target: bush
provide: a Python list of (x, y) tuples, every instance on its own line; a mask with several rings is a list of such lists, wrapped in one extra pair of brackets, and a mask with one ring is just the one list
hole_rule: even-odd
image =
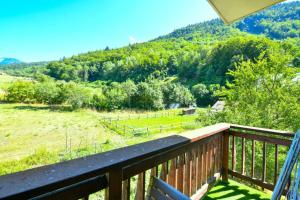
[(92, 102), (93, 95), (90, 89), (80, 86), (72, 82), (64, 85), (63, 88), (62, 93), (65, 95), (66, 99), (66, 103), (71, 105), (73, 110), (85, 107), (90, 107)]
[(44, 82), (36, 84), (35, 87), (35, 97), (37, 101), (37, 102), (42, 103), (51, 104), (49, 105), (58, 104), (62, 104), (63, 102), (63, 100), (60, 95), (61, 95), (61, 88), (57, 86), (55, 82), (49, 81), (48, 82)]
[(31, 81), (24, 81), (18, 80), (10, 85), (7, 90), (6, 93), (6, 99), (8, 102), (19, 103), (32, 103), (36, 102), (35, 96), (35, 92), (34, 83)]

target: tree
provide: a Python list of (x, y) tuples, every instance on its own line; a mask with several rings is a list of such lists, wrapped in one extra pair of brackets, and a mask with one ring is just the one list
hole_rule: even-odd
[(210, 93), (206, 85), (199, 83), (201, 84), (194, 85), (192, 88), (192, 92), (196, 99), (197, 105), (202, 106), (208, 105), (209, 104), (210, 96), (209, 98), (210, 94)]
[(104, 94), (106, 97), (107, 105), (106, 103), (106, 107), (109, 111), (110, 110), (120, 109), (124, 107), (126, 99), (126, 94), (125, 92), (119, 83), (113, 82), (115, 83), (112, 83), (110, 87), (109, 87), (105, 90)]
[(168, 82), (162, 86), (162, 88), (164, 99), (164, 103), (168, 106), (169, 106), (174, 103), (178, 103), (182, 106), (188, 106), (193, 105), (195, 104), (195, 100), (189, 89), (178, 83), (174, 83)]
[(128, 80), (127, 81), (122, 83), (121, 86), (123, 90), (124, 91), (126, 96), (125, 99), (125, 106), (131, 108), (132, 106), (132, 99), (134, 95), (135, 95), (137, 91), (137, 87), (135, 83), (131, 80), (130, 79)]
[(233, 123), (284, 130), (295, 130), (300, 127), (300, 120), (299, 116), (300, 110), (300, 82), (295, 80), (296, 72), (295, 68), (290, 67), (291, 57), (279, 54), (269, 55), (269, 58), (265, 58), (264, 53), (254, 62), (249, 60), (245, 61), (238, 65), (235, 71), (230, 71), (229, 74), (234, 77), (234, 82), (227, 84), (228, 88), (223, 88), (222, 92), (219, 95), (225, 96), (226, 104), (226, 108), (224, 113), (220, 113), (220, 121), (224, 121)]
[(137, 85), (137, 91), (133, 98), (133, 100), (135, 107), (143, 109), (152, 110), (159, 110), (164, 108), (163, 99), (163, 94), (161, 90), (159, 85), (143, 82), (142, 82)]

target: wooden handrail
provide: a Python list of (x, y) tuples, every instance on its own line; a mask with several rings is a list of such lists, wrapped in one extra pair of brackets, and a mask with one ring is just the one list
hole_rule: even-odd
[[(233, 136), (248, 139), (262, 141), (273, 144), (284, 145), (288, 146), (290, 143), (288, 139), (278, 139), (260, 135), (256, 137), (255, 134), (248, 135), (243, 131), (250, 131), (290, 137), (291, 133), (279, 131), (219, 123), (215, 125), (155, 140), (102, 153), (72, 160), (28, 170), (8, 175), (0, 176), (0, 199), (25, 199), (39, 197), (43, 197), (44, 199), (56, 197), (64, 197), (64, 199), (76, 199), (85, 197), (92, 193), (99, 191), (105, 188), (109, 188), (107, 198), (112, 199), (129, 199), (130, 191), (130, 178), (138, 174), (138, 180), (137, 185), (139, 190), (137, 194), (140, 199), (144, 199), (146, 191), (145, 184), (145, 176), (147, 170), (151, 170), (151, 174), (155, 176), (160, 176), (166, 181), (185, 194), (191, 196), (211, 179), (215, 174), (220, 172), (224, 180), (227, 180), (228, 174), (242, 178), (246, 180), (254, 179), (238, 172), (228, 169), (229, 147), (229, 138)], [(266, 188), (272, 188), (269, 183), (261, 184)], [(253, 181), (254, 184), (261, 185), (259, 181)]]
[(294, 137), (294, 133), (286, 131), (276, 130), (272, 129), (262, 128), (246, 126), (238, 125), (234, 124), (230, 124), (230, 129), (240, 130), (245, 131), (250, 131), (262, 133), (271, 134), (281, 136), (293, 138)]

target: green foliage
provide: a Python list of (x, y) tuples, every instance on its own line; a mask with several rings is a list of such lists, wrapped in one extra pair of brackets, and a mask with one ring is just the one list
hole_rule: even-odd
[(164, 99), (164, 103), (168, 106), (169, 106), (174, 103), (178, 103), (182, 106), (185, 107), (196, 104), (195, 103), (195, 100), (189, 89), (182, 85), (178, 83), (174, 83), (168, 82), (162, 86), (162, 88)]
[(31, 103), (34, 103), (35, 101), (35, 97), (34, 99), (35, 93), (34, 83), (31, 81), (27, 81), (17, 80), (17, 81), (13, 83), (9, 86), (7, 90), (6, 101), (11, 102)]
[(163, 94), (160, 87), (161, 86), (156, 83), (150, 83), (142, 82), (137, 85), (137, 93), (133, 96), (133, 100), (135, 107), (142, 109), (146, 109), (146, 110), (150, 109), (157, 110), (164, 108), (163, 98)]
[(68, 83), (63, 86), (63, 94), (67, 96), (66, 101), (67, 104), (71, 105), (73, 109), (77, 109), (85, 107), (89, 107), (91, 104), (92, 95), (92, 91), (90, 89), (79, 85), (71, 82), (72, 83)]
[(226, 109), (224, 113), (220, 114), (219, 118), (223, 121), (253, 126), (270, 128), (284, 130), (297, 130), (300, 126), (300, 120), (299, 116), (300, 110), (300, 81), (295, 81), (296, 69), (289, 66), (292, 57), (275, 53), (275, 54), (265, 58), (265, 54), (261, 54), (255, 62), (249, 60), (243, 62), (237, 67), (235, 71), (230, 71), (230, 75), (234, 77), (234, 82), (227, 84), (228, 88), (223, 88), (220, 94), (225, 97), (226, 103)]
[(61, 96), (61, 88), (57, 87), (56, 83), (53, 81), (49, 81), (47, 82), (42, 82), (35, 84), (35, 97), (36, 101), (41, 103), (53, 105), (55, 104), (59, 104), (63, 103)]
[[(249, 60), (255, 62), (258, 57), (264, 52), (264, 57), (268, 57), (272, 53), (275, 51), (284, 51), (279, 43), (273, 41), (263, 37), (257, 37), (251, 36), (245, 37), (239, 37), (231, 38), (223, 42), (220, 42), (216, 44), (209, 54), (207, 60), (208, 60), (206, 66), (201, 68), (200, 76), (200, 80), (206, 83), (211, 84), (216, 84), (225, 85), (226, 80), (232, 81), (231, 75), (226, 73), (230, 70), (235, 70), (235, 66), (240, 63), (244, 61)], [(286, 53), (290, 53), (287, 50)]]
[(300, 24), (300, 2), (298, 1), (283, 4), (279, 4), (272, 7), (256, 14), (248, 17), (235, 24), (235, 27), (242, 31), (246, 31), (250, 33), (259, 34), (263, 34), (273, 39), (284, 39), (289, 37), (296, 38), (300, 36), (300, 28), (299, 30)]
[(215, 96), (216, 91), (220, 89), (220, 85), (216, 84), (214, 84), (207, 86), (204, 84), (200, 83), (198, 84), (193, 86), (192, 88), (192, 92), (195, 97), (197, 101), (197, 105), (202, 106), (206, 106), (214, 104), (218, 99), (219, 98)]

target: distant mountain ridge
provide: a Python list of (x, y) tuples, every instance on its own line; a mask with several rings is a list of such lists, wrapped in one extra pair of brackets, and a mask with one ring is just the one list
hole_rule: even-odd
[(272, 39), (300, 38), (300, 1), (294, 1), (296, 2), (284, 3), (278, 4), (258, 13), (245, 18), (231, 25), (227, 26), (219, 19), (215, 19), (191, 25), (175, 30), (169, 34), (159, 37), (154, 40), (175, 39), (182, 39), (190, 41), (199, 42), (205, 42), (207, 38), (215, 40), (221, 40), (227, 37), (235, 35), (239, 35), (247, 33), (259, 35), (264, 35)]
[(4, 58), (0, 58), (0, 65), (6, 65), (15, 64), (19, 64), (23, 62), (15, 58), (8, 58), (2, 57)]

